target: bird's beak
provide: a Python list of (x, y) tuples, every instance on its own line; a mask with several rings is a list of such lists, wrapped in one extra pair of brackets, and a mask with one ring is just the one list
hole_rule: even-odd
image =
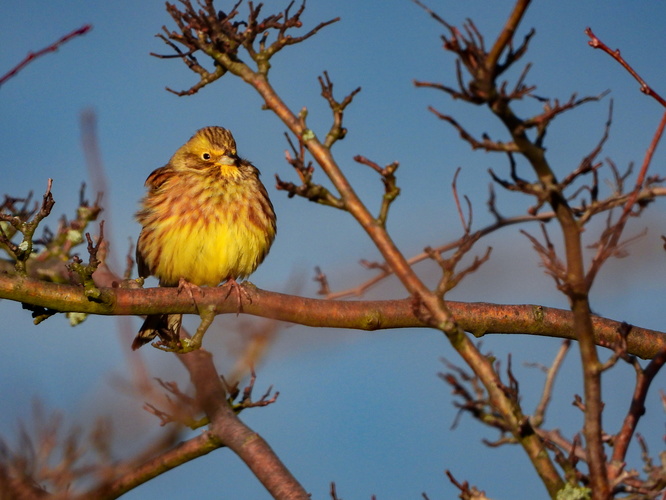
[(230, 166), (235, 166), (237, 163), (237, 159), (235, 156), (225, 155), (220, 157), (217, 163), (221, 165)]

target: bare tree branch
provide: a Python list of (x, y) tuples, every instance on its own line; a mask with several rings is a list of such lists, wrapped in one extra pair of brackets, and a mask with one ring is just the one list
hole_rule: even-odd
[(4, 75), (0, 77), (0, 86), (7, 82), (6, 81), (15, 76), (26, 66), (38, 58), (46, 54), (57, 51), (60, 46), (74, 38), (85, 34), (92, 29), (92, 25), (87, 24), (65, 35), (50, 45), (36, 52), (29, 52), (25, 58), (13, 68)]

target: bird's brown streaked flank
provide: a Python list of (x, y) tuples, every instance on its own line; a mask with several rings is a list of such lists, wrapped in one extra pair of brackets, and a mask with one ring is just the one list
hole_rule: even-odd
[[(158, 278), (160, 286), (182, 286), (188, 284), (199, 286), (216, 286), (225, 281), (234, 281), (249, 276), (266, 257), (276, 234), (276, 217), (265, 187), (259, 179), (259, 170), (247, 161), (237, 156), (235, 140), (229, 131), (220, 127), (208, 127), (197, 131), (173, 156), (167, 165), (152, 172), (145, 181), (148, 191), (136, 216), (143, 228), (137, 243), (137, 263), (140, 277), (152, 275)], [(167, 315), (148, 315), (131, 347), (135, 350), (159, 336), (164, 346), (177, 345), (182, 315), (177, 314)]]

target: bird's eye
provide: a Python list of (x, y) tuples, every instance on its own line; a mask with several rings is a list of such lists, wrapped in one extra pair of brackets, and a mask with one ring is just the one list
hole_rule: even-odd
[(206, 160), (210, 160), (211, 159), (211, 155), (208, 153), (203, 153), (202, 155), (202, 159)]

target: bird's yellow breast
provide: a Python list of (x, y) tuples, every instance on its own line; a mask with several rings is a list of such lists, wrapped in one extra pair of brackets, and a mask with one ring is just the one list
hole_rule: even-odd
[(144, 230), (139, 238), (138, 249), (149, 273), (157, 277), (162, 285), (173, 286), (182, 278), (196, 285), (215, 286), (229, 278), (243, 278), (251, 274), (263, 260), (269, 249), (275, 234), (274, 222), (263, 216), (261, 202), (256, 196), (248, 196), (247, 185), (231, 181), (225, 183), (223, 190), (213, 182), (202, 183), (200, 178), (196, 185), (168, 186), (146, 199), (143, 214)]

